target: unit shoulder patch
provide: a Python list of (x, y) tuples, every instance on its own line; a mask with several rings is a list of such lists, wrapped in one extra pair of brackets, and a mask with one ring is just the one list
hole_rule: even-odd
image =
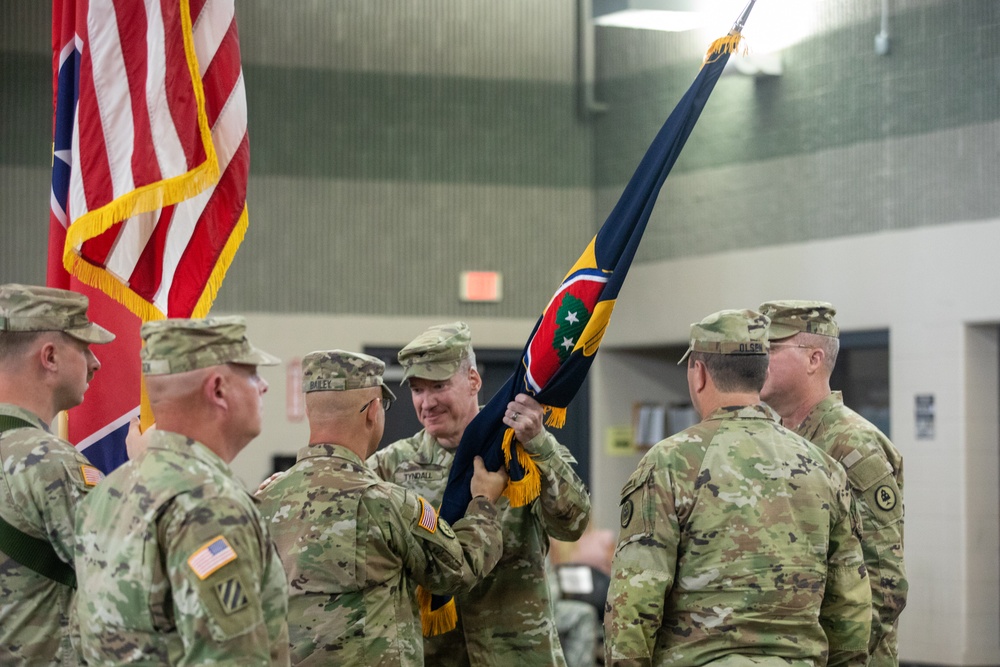
[(876, 505), (882, 510), (888, 512), (895, 508), (897, 501), (897, 497), (893, 488), (889, 485), (881, 485), (875, 490), (874, 497)]
[(248, 599), (242, 583), (238, 576), (234, 576), (215, 586), (215, 590), (217, 594), (223, 609), (227, 614), (231, 614), (245, 607), (248, 603)]
[(454, 539), (456, 536), (453, 530), (449, 524), (442, 519), (438, 518), (438, 526), (442, 534), (449, 538)]
[(633, 502), (630, 498), (623, 501), (621, 507), (621, 516), (620, 523), (622, 528), (626, 528), (630, 524), (634, 508)]

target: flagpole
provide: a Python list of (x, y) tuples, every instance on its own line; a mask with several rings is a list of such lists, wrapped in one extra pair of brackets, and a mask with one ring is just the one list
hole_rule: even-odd
[(742, 32), (742, 30), (756, 1), (757, 0), (749, 0), (749, 1), (744, 10), (734, 24), (732, 30), (735, 32)]

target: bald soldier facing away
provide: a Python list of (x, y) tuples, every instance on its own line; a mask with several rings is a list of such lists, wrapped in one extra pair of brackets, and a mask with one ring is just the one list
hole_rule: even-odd
[(692, 325), (687, 372), (691, 400), (703, 421), (651, 447), (622, 490), (620, 528), (605, 616), (607, 665), (769, 665), (780, 666), (863, 665), (867, 657), (871, 599), (845, 474), (839, 465), (815, 446), (779, 425), (773, 412), (758, 402), (767, 371), (767, 318), (755, 312), (729, 310), (716, 313)]
[(905, 606), (908, 587), (903, 558), (903, 475), (901, 454), (879, 429), (844, 404), (841, 392), (831, 392), (830, 381), (839, 350), (839, 327), (834, 318), (836, 310), (826, 301), (770, 301), (761, 305), (762, 312), (770, 317), (769, 336), (772, 350), (769, 375), (760, 396), (782, 416), (782, 424), (809, 440), (843, 465), (856, 503), (862, 514), (862, 547), (872, 590), (872, 633), (869, 641), (870, 665), (874, 667), (895, 667), (899, 663), (897, 645), (898, 618)]
[[(565, 541), (577, 540), (589, 524), (590, 500), (586, 488), (571, 466), (576, 462), (568, 450), (543, 428), (544, 415), (538, 402), (526, 394), (518, 394), (508, 406), (504, 419), (537, 465), (541, 476), (541, 495), (525, 507), (513, 508), (505, 497), (497, 501), (504, 542), (502, 559), (490, 575), (470, 592), (455, 597), (458, 622), (456, 629), (424, 640), (426, 664), (444, 667), (492, 665), (534, 667), (565, 664), (555, 624), (554, 611), (544, 568), (550, 537)], [(456, 451), (466, 427), (479, 412), (478, 393), (482, 383), (475, 361), (469, 328), (462, 322), (430, 327), (400, 351), (398, 356), (411, 391), (414, 408), (423, 429), (415, 435), (388, 445), (368, 461), (380, 477), (411, 489), (439, 508)]]
[(73, 530), (78, 503), (104, 476), (73, 446), (52, 434), (49, 426), (58, 412), (80, 405), (91, 378), (101, 365), (88, 346), (113, 341), (114, 335), (87, 319), (88, 297), (59, 289), (13, 284), (0, 285), (0, 665), (76, 664), (68, 633), (69, 614), (75, 586)]
[(254, 500), (234, 478), (228, 464), (260, 431), (265, 382), (257, 373), (257, 366), (278, 364), (279, 360), (253, 347), (246, 338), (243, 318), (223, 317), (200, 320), (167, 319), (143, 324), (142, 367), (156, 424), (145, 452), (112, 473), (83, 503), (76, 527), (78, 576), (85, 595), (78, 596), (77, 604), (84, 659), (91, 665), (151, 664), (164, 665), (226, 664), (250, 667), (288, 664), (287, 593), (282, 566)]
[(424, 497), (381, 479), (364, 464), (377, 447), (384, 431), (384, 414), (395, 397), (383, 383), (384, 362), (369, 355), (334, 350), (309, 353), (303, 360), (303, 386), (310, 429), (309, 444), (298, 452), (296, 464), (261, 493), (263, 515), (269, 520), (290, 586), (289, 627), (293, 665), (424, 665), (419, 610), (415, 596), (417, 584), (436, 594), (452, 594), (469, 589), (494, 567), (501, 555), (502, 543), (495, 502), (507, 484), (506, 473), (488, 473), (478, 459), (471, 484), (472, 498), (464, 518), (449, 527)]

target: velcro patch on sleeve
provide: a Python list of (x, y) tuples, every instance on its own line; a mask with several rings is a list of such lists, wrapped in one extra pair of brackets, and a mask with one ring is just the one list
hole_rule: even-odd
[(81, 465), (81, 471), (84, 483), (89, 487), (91, 486), (95, 486), (104, 479), (104, 475), (100, 470), (93, 466), (87, 465)]
[(237, 559), (237, 554), (223, 536), (219, 535), (204, 545), (188, 558), (188, 564), (198, 577), (203, 580), (223, 566)]
[(215, 589), (223, 609), (227, 614), (231, 614), (245, 607), (248, 603), (248, 599), (240, 578), (236, 576), (228, 579), (216, 585)]
[(421, 508), (419, 523), (420, 527), (431, 533), (436, 532), (437, 526), (437, 513), (431, 504), (422, 497), (419, 497)]

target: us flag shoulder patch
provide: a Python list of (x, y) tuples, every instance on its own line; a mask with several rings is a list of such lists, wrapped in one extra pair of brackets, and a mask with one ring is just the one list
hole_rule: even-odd
[(104, 479), (104, 474), (96, 467), (88, 465), (81, 465), (80, 467), (84, 483), (89, 487), (91, 486), (95, 486)]
[(237, 559), (237, 555), (224, 537), (220, 535), (208, 542), (189, 557), (188, 564), (198, 577), (203, 580), (226, 564)]
[(431, 504), (422, 497), (419, 497), (421, 508), (421, 513), (419, 521), (419, 526), (431, 533), (436, 532), (438, 523), (437, 518), (437, 513)]

